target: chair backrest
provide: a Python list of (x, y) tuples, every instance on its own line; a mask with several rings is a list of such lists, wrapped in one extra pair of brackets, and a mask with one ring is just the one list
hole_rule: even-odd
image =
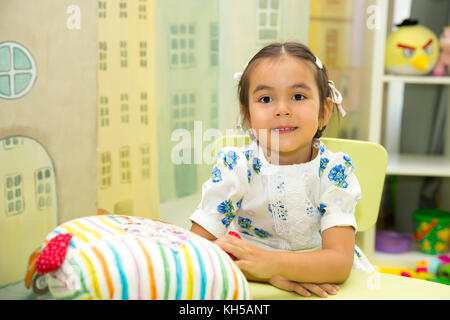
[[(355, 166), (355, 173), (361, 186), (362, 196), (355, 210), (355, 214), (358, 228), (358, 232), (366, 231), (373, 227), (377, 220), (385, 178), (388, 159), (387, 153), (383, 146), (371, 142), (345, 139), (331, 138), (321, 138), (321, 140), (326, 146), (330, 150), (334, 152), (343, 152), (349, 155)], [(233, 146), (240, 147), (249, 143), (251, 139), (246, 135), (237, 135), (233, 136), (224, 136), (216, 141), (212, 149), (214, 157), (220, 149), (225, 146)]]

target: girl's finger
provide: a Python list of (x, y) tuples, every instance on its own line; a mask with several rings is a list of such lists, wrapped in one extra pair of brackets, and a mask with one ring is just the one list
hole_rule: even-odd
[(281, 277), (275, 276), (277, 277), (273, 277), (270, 281), (271, 284), (280, 289), (288, 291), (295, 292), (300, 295), (306, 297), (310, 297), (311, 293), (299, 284), (295, 282), (291, 281), (288, 280)]
[(333, 295), (337, 293), (337, 290), (335, 285), (333, 284), (319, 284), (319, 288), (320, 287), (326, 292), (329, 294), (333, 294)]
[(322, 297), (324, 298), (328, 296), (327, 292), (318, 285), (317, 284), (307, 283), (298, 283), (305, 288), (309, 291), (320, 297)]
[(242, 256), (242, 252), (241, 248), (227, 241), (224, 241), (220, 239), (219, 239), (215, 241), (215, 244), (219, 246), (222, 250), (226, 251), (226, 252), (231, 254), (238, 258)]

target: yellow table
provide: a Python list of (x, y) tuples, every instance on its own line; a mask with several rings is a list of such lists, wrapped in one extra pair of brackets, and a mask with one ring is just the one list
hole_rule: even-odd
[[(433, 300), (450, 300), (450, 286), (428, 281), (387, 274), (377, 273), (369, 273), (359, 270), (353, 270), (345, 283), (339, 285), (340, 289), (336, 295), (328, 295), (328, 299), (336, 299), (341, 300), (345, 299), (354, 300), (381, 300), (408, 299), (424, 300), (428, 299)], [(249, 287), (252, 299), (257, 300), (282, 300), (305, 299), (325, 299), (313, 295), (308, 298), (303, 297), (295, 293), (284, 291), (265, 283), (253, 282), (249, 282)]]

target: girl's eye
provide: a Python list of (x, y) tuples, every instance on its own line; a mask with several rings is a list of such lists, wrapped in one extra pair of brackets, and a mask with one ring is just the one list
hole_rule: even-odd
[(292, 98), (292, 99), (297, 101), (304, 100), (306, 97), (304, 95), (300, 94), (295, 94)]
[(265, 97), (260, 98), (259, 102), (265, 103), (269, 103), (273, 101), (271, 97), (267, 96), (263, 96)]

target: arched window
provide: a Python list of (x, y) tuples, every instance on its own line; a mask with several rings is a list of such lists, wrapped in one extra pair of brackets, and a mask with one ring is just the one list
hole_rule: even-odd
[(21, 97), (30, 91), (34, 84), (36, 77), (36, 65), (30, 52), (23, 46), (14, 42), (9, 41), (0, 43), (0, 98), (7, 99), (16, 99)]

